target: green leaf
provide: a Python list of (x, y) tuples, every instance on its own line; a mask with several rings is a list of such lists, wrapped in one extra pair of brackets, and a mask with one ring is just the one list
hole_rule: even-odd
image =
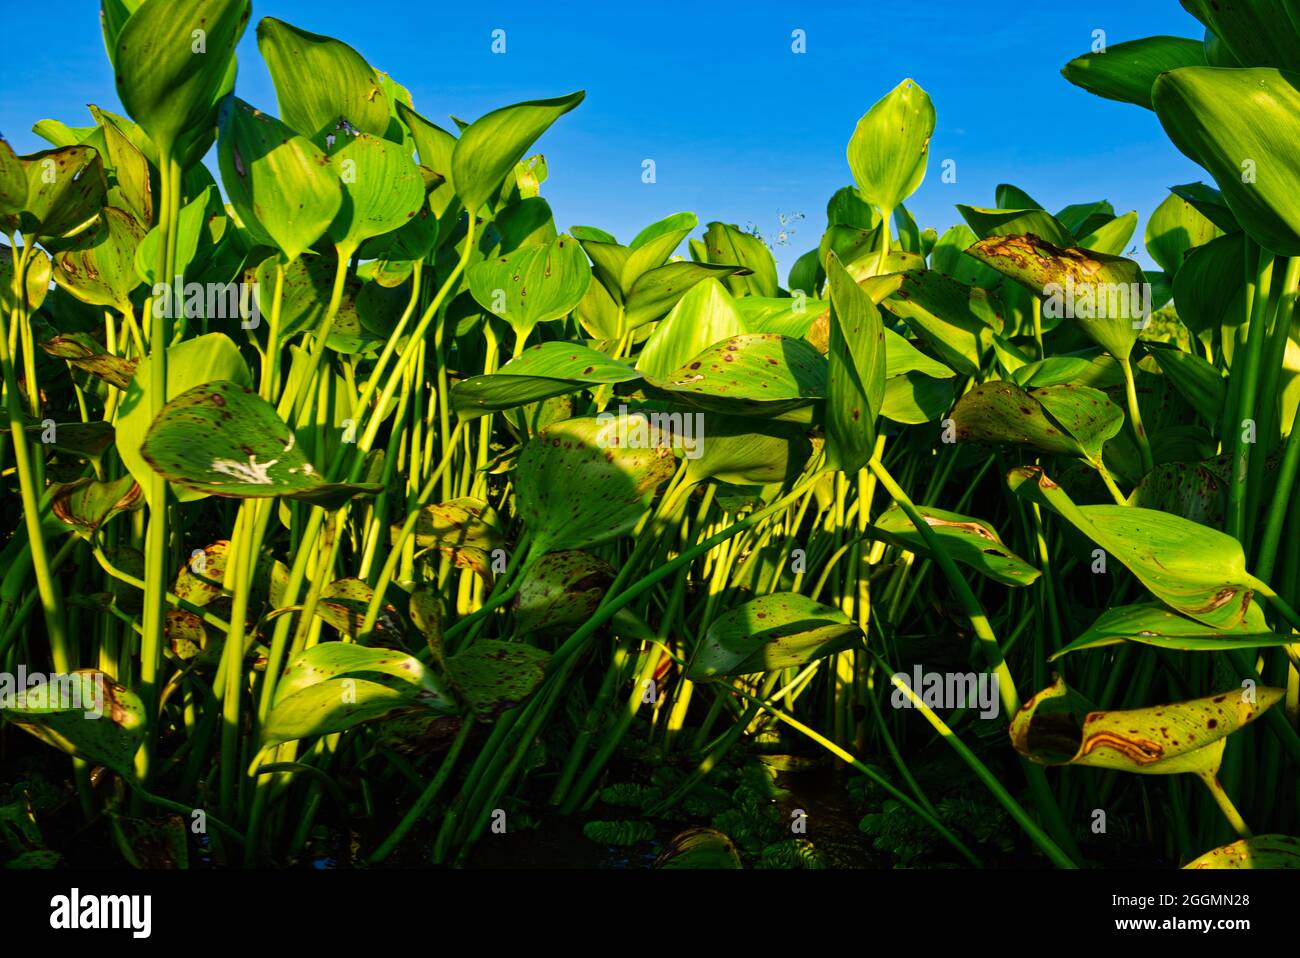
[(131, 214), (115, 207), (104, 207), (96, 226), (78, 235), (68, 246), (61, 249), (54, 257), (54, 279), (79, 300), (94, 305), (111, 307), (123, 313), (132, 311), (131, 294), (140, 282), (135, 269), (135, 252), (146, 234)]
[(8, 142), (0, 137), (0, 220), (15, 216), (25, 208), (28, 192), (28, 182), (23, 162), (19, 159)]
[(428, 504), (419, 513), (413, 535), (420, 548), (443, 547), (455, 549), (473, 547), (486, 551), (501, 546), (505, 541), (496, 512), (483, 500), (471, 497), (464, 497), (443, 502)]
[(56, 748), (94, 764), (102, 765), (127, 778), (133, 778), (135, 753), (144, 736), (146, 709), (139, 697), (103, 672), (93, 669), (83, 669), (64, 675), (51, 676), (36, 686), (29, 681), (27, 688), (16, 688), (12, 674), (0, 674), (0, 700), (13, 704), (0, 708), (0, 713), (10, 722)]
[(935, 125), (935, 110), (927, 94), (912, 79), (906, 79), (879, 101), (859, 120), (848, 146), (847, 158), (861, 197), (887, 213), (892, 212), (918, 188), (924, 178), (930, 141)]
[(749, 601), (717, 617), (708, 628), (687, 671), (687, 677), (696, 682), (727, 676), (766, 672), (792, 667), (796, 668), (849, 647), (861, 633), (841, 610), (814, 601), (796, 593), (775, 593)]
[(1149, 315), (1149, 295), (1142, 296), (1146, 281), (1138, 264), (1124, 258), (1077, 248), (1060, 248), (1034, 235), (989, 236), (968, 250), (971, 255), (1015, 280), (1033, 292), (1046, 297), (1043, 309), (1045, 317), (1071, 317), (1087, 335), (1117, 359), (1126, 361)]
[[(71, 365), (88, 373), (121, 390), (127, 390), (131, 383), (136, 367), (136, 362), (108, 353), (103, 346), (87, 333), (71, 333), (54, 337), (41, 343), (41, 348), (49, 355), (64, 359)], [(3, 268), (0, 268), (0, 279), (4, 278)], [(119, 418), (119, 429), (125, 419)]]
[(466, 650), (449, 658), (446, 663), (449, 676), (453, 684), (480, 720), (490, 720), (522, 703), (543, 681), (550, 656), (547, 652), (520, 642), (507, 642), (492, 640), (479, 640)]
[(1184, 869), (1196, 870), (1209, 869), (1289, 869), (1300, 868), (1300, 839), (1280, 834), (1270, 834), (1240, 840), (1209, 851), (1185, 865)]
[[(38, 310), (48, 294), (52, 272), (51, 261), (45, 252), (38, 247), (32, 251), (24, 277), (25, 295), (28, 311)], [(15, 263), (13, 249), (7, 245), (0, 245), (0, 308), (8, 315), (15, 307), (14, 273)]]
[(1293, 118), (1300, 113), (1300, 75), (1267, 68), (1235, 69), (1189, 67), (1160, 76), (1153, 93), (1157, 116), (1176, 147), (1211, 173), (1235, 217), (1254, 240), (1277, 255), (1300, 255), (1300, 141)]
[(43, 238), (61, 237), (86, 224), (102, 209), (106, 200), (107, 185), (100, 156), (94, 149), (86, 146), (70, 146), (64, 148), (38, 152), (21, 157), (27, 181), (27, 198), (16, 229), (23, 234)]
[(1231, 54), (1233, 66), (1273, 66), (1300, 71), (1300, 24), (1295, 7), (1289, 0), (1183, 0), (1183, 7), (1199, 20)]
[(1170, 192), (1186, 201), (1225, 233), (1239, 232), (1241, 227), (1220, 191), (1200, 182), (1170, 187)]
[[(174, 399), (194, 387), (211, 381), (226, 380), (246, 386), (252, 383), (249, 372), (234, 342), (225, 334), (211, 333), (169, 347), (167, 353), (167, 400)], [(116, 425), (116, 447), (125, 467), (147, 493), (154, 473), (140, 452), (152, 422), (150, 393), (153, 388), (151, 366), (145, 362), (136, 369), (120, 405)], [(174, 484), (171, 491), (181, 503), (201, 498), (207, 493)]]
[(452, 409), (462, 418), (466, 419), (577, 391), (592, 385), (626, 382), (641, 378), (636, 371), (591, 348), (574, 343), (546, 342), (529, 348), (495, 372), (470, 378), (454, 385), (451, 392)]
[(1123, 215), (1111, 218), (1095, 227), (1089, 232), (1079, 235), (1076, 245), (1084, 249), (1098, 253), (1117, 255), (1124, 251), (1135, 231), (1138, 217), (1135, 210)]
[(774, 415), (809, 404), (826, 393), (827, 362), (807, 341), (766, 333), (756, 333), (731, 337), (713, 345), (667, 376), (646, 379), (653, 385), (681, 399), (706, 408), (716, 408), (724, 412), (751, 412)]
[[(333, 581), (322, 590), (316, 612), (319, 617), (343, 636), (356, 639), (360, 636), (367, 612), (375, 591), (365, 580), (354, 577), (347, 577)], [(400, 614), (391, 603), (383, 602), (373, 629), (366, 640), (368, 645), (387, 648), (400, 647), (405, 636), (405, 625)]]
[(1221, 372), (1202, 357), (1174, 349), (1152, 349), (1151, 354), (1164, 374), (1198, 414), (1212, 424), (1218, 424), (1227, 396), (1227, 384)]
[(514, 602), (514, 622), (517, 634), (524, 635), (544, 629), (563, 626), (578, 626), (593, 615), (614, 577), (614, 570), (607, 562), (585, 552), (574, 550), (547, 553), (527, 571)]
[(1243, 234), (1237, 233), (1219, 237), (1189, 251), (1174, 279), (1174, 295), (1179, 317), (1193, 334), (1218, 329), (1238, 299), (1244, 285), (1245, 247)]
[(776, 296), (779, 289), (775, 259), (763, 240), (757, 236), (743, 232), (735, 226), (717, 222), (709, 223), (704, 239), (709, 262), (718, 265), (738, 265), (748, 270), (748, 274), (728, 276), (725, 281), (732, 294), (769, 297)]
[(569, 236), (561, 235), (545, 245), (524, 247), (506, 255), (486, 260), (471, 267), (468, 272), (468, 283), (475, 300), (485, 309), (506, 320), (523, 341), (537, 324), (562, 318), (575, 309), (585, 294), (591, 279), (591, 269), (579, 243)]
[(236, 68), (234, 50), (250, 18), (250, 0), (147, 0), (128, 19), (118, 35), (113, 58), (118, 95), (128, 114), (142, 127), (163, 156), (172, 155), (185, 167), (199, 160), (212, 142), (217, 102), (233, 88)]
[(1074, 243), (1074, 235), (1062, 222), (1041, 209), (1021, 210), (986, 209), (967, 206), (958, 204), (957, 208), (972, 230), (982, 239), (999, 236), (1032, 234), (1055, 245), (1068, 247)]
[(558, 118), (576, 107), (586, 95), (580, 91), (560, 98), (526, 101), (490, 112), (467, 127), (455, 144), (451, 164), (451, 180), (466, 209), (475, 214), (490, 200), (508, 174), (542, 133)]
[(419, 213), (425, 202), (424, 182), (408, 151), (401, 146), (365, 133), (347, 137), (345, 143), (331, 153), (331, 162), (338, 171), (343, 193), (341, 206), (327, 232), (343, 258), (349, 257), (363, 241), (400, 228)]
[(707, 278), (692, 287), (662, 322), (658, 323), (643, 347), (636, 363), (636, 370), (650, 377), (666, 377), (713, 344), (752, 331), (740, 313), (737, 303), (717, 279)]
[(1232, 629), (1249, 620), (1254, 590), (1240, 542), (1224, 533), (1168, 513), (1133, 506), (1101, 505), (1078, 506), (1038, 467), (1020, 467), (1011, 471), (1008, 482), (1019, 495), (1054, 510), (1086, 537), (1127, 567), (1150, 591), (1169, 606), (1213, 628)]
[(1154, 82), (1161, 73), (1185, 67), (1205, 65), (1204, 45), (1201, 41), (1169, 36), (1156, 36), (1107, 46), (1103, 52), (1084, 55), (1069, 61), (1061, 72), (1068, 81), (1098, 96), (1153, 109), (1151, 92)]
[(1141, 603), (1107, 610), (1078, 638), (1049, 657), (1049, 662), (1073, 652), (1133, 642), (1165, 649), (1187, 652), (1205, 651), (1212, 652), (1267, 647), (1280, 647), (1289, 644), (1294, 637), (1270, 632), (1255, 632), (1245, 627), (1226, 631), (1214, 628), (1179, 614), (1159, 603)]
[(830, 298), (829, 331), (827, 359), (825, 416), (827, 466), (854, 475), (871, 459), (876, 439), (876, 421), (884, 401), (887, 360), (886, 341), (879, 311), (865, 291), (852, 279), (833, 253), (825, 260)]
[(227, 196), (244, 226), (263, 244), (281, 249), (286, 259), (292, 262), (324, 235), (344, 202), (338, 176), (327, 155), (310, 141), (279, 121), (231, 95), (221, 109), (218, 157)]
[[(183, 277), (185, 269), (195, 257), (206, 230), (215, 187), (205, 189), (181, 208), (178, 224), (176, 242), (177, 273)], [(136, 248), (135, 259), (135, 272), (144, 282), (152, 287), (166, 281), (156, 276), (157, 263), (159, 259), (158, 248), (162, 235), (161, 226), (155, 226), (145, 236)], [(171, 295), (180, 297), (184, 289), (174, 288)]]
[(970, 227), (963, 223), (952, 227), (940, 236), (931, 254), (929, 263), (932, 270), (942, 273), (965, 285), (990, 290), (1004, 281), (1002, 275), (972, 257), (965, 255), (965, 251), (978, 242), (979, 238)]
[(1218, 228), (1189, 202), (1172, 192), (1156, 209), (1148, 220), (1144, 237), (1144, 245), (1151, 256), (1171, 279), (1175, 277), (1188, 253), (1193, 249), (1204, 245), (1220, 234)]
[[(677, 302), (698, 283), (708, 278), (723, 279), (741, 271), (743, 267), (681, 261), (669, 263), (642, 274), (627, 292), (624, 303), (624, 321), (626, 329), (635, 329), (668, 313)], [(589, 255), (593, 244), (587, 243)]]
[[(981, 520), (928, 506), (917, 506), (918, 511), (937, 536), (951, 558), (1004, 585), (1019, 587), (1030, 585), (1041, 576), (1040, 571), (1013, 553), (1002, 541), (994, 528)], [(912, 553), (928, 557), (932, 555), (911, 520), (896, 504), (892, 504), (876, 520), (869, 530), (871, 535)]]
[(1245, 726), (1286, 696), (1283, 689), (1260, 687), (1250, 699), (1242, 690), (1181, 702), (1122, 711), (1086, 711), (1077, 697), (1058, 676), (1054, 684), (1028, 700), (1011, 722), (1011, 740), (1017, 751), (1034, 762), (1047, 765), (1082, 765), (1146, 774), (1173, 774), (1190, 772), (1211, 777), (1218, 772), (1227, 736)]
[(302, 30), (282, 21), (267, 17), (259, 22), (257, 30), (258, 46), (270, 72), (276, 91), (280, 114), (289, 127), (324, 148), (330, 135), (345, 136), (348, 129), (378, 137), (386, 136), (390, 118), (389, 100), (378, 75), (354, 49), (341, 41)]
[(240, 498), (266, 498), (284, 496), (309, 502), (325, 508), (337, 508), (356, 495), (378, 494), (384, 488), (378, 484), (326, 483), (299, 448), (292, 430), (279, 417), (273, 407), (250, 388), (226, 380), (201, 384), (168, 401), (148, 431), (140, 453), (153, 469), (171, 481), (208, 494)]
[(944, 363), (963, 375), (975, 375), (997, 329), (988, 323), (996, 318), (987, 292), (963, 284), (935, 270), (917, 270), (903, 273), (898, 290), (880, 301), (880, 307), (906, 322), (915, 334), (929, 345)]
[(105, 481), (85, 479), (54, 487), (51, 492), (51, 511), (56, 518), (78, 531), (86, 533), (94, 532), (115, 515), (135, 510), (144, 505), (143, 491), (129, 474), (116, 479)]
[(93, 106), (91, 110), (101, 124), (93, 135), (93, 142), (105, 165), (108, 185), (107, 199), (108, 205), (126, 209), (146, 232), (154, 220), (154, 203), (151, 167), (146, 156), (114, 122)]
[(615, 445), (617, 422), (611, 417), (572, 419), (546, 426), (522, 449), (516, 466), (515, 479), (518, 512), (533, 534), (532, 548), (537, 554), (564, 549), (583, 549), (630, 532), (645, 512), (656, 488), (673, 476), (676, 464), (670, 450), (653, 437), (641, 448)]
[(718, 869), (737, 870), (743, 868), (736, 846), (724, 833), (712, 828), (693, 828), (682, 832), (675, 836), (655, 862), (654, 867), (660, 869)]
[(1102, 392), (1088, 387), (1066, 385), (1037, 388), (1027, 392), (1010, 382), (989, 382), (975, 387), (961, 397), (950, 414), (957, 441), (1027, 445), (1049, 454), (1077, 456), (1100, 464), (1103, 444), (1115, 436), (1123, 425), (1123, 414)]
[(671, 215), (646, 227), (633, 239), (619, 279), (620, 290), (627, 291), (640, 276), (652, 269), (664, 265), (680, 244), (698, 225), (698, 220), (694, 213), (684, 212)]
[(323, 642), (304, 651), (290, 665), (276, 686), (274, 701), (263, 734), (263, 746), (340, 732), (403, 708), (422, 706), (444, 714), (456, 711), (455, 701), (439, 679), (416, 658), (389, 649), (371, 648), (343, 642)]
[[(687, 462), (685, 482), (692, 484), (710, 480), (737, 485), (764, 485), (792, 481), (798, 476), (811, 453), (805, 427), (799, 424), (710, 412), (671, 412), (667, 414), (667, 425), (660, 425), (676, 449), (680, 449)], [(651, 412), (651, 421), (663, 423)]]

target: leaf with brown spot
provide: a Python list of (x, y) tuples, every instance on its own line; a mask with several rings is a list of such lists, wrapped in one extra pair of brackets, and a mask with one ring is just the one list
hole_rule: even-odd
[(1218, 772), (1227, 736), (1247, 725), (1285, 697), (1285, 689), (1266, 687), (1253, 688), (1254, 700), (1247, 700), (1245, 688), (1187, 701), (1127, 710), (1093, 711), (1058, 676), (1052, 685), (1025, 703), (1009, 725), (1012, 745), (1026, 758), (1043, 765), (1082, 765), (1147, 774), (1174, 774), (1188, 772), (1211, 778)]

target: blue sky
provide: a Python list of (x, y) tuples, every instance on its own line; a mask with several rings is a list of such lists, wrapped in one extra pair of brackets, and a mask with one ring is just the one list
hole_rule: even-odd
[[(267, 15), (346, 41), (412, 91), (417, 111), (446, 126), (449, 113), (468, 119), (510, 102), (586, 89), (587, 101), (552, 127), (536, 147), (547, 156), (551, 179), (543, 188), (562, 230), (576, 224), (601, 226), (626, 243), (642, 226), (674, 211), (693, 210), (704, 224), (716, 218), (775, 237), (783, 214), (794, 219), (788, 245), (775, 247), (783, 278), (794, 259), (819, 240), (828, 196), (851, 180), (844, 149), (861, 113), (906, 76), (914, 79), (932, 96), (938, 116), (927, 179), (909, 204), (921, 225), (943, 229), (959, 220), (954, 204), (992, 205), (996, 183), (1014, 182), (1053, 210), (1070, 203), (1109, 198), (1120, 213), (1136, 208), (1144, 219), (1172, 185), (1209, 177), (1170, 146), (1153, 114), (1140, 108), (1098, 99), (1068, 84), (1058, 73), (1065, 61), (1089, 49), (1096, 29), (1111, 43), (1157, 34), (1201, 36), (1201, 26), (1173, 0), (1098, 0), (1029, 4), (999, 0), (936, 0), (926, 3), (752, 3), (437, 4), (396, 0), (254, 0), (254, 21)], [(74, 125), (87, 125), (86, 103), (118, 106), (93, 0), (51, 0), (37, 5), (2, 0), (9, 43), (28, 36), (19, 56), (11, 45), (0, 90), (0, 130), (21, 153), (44, 147), (30, 126), (47, 115)], [(253, 104), (275, 111), (275, 95), (250, 26), (241, 45), (238, 93)], [(941, 183), (940, 162), (955, 160), (957, 183)], [(807, 52), (792, 53), (791, 32), (805, 30)], [(506, 53), (490, 52), (494, 29), (505, 30)], [(656, 161), (656, 183), (641, 182), (644, 159)]]

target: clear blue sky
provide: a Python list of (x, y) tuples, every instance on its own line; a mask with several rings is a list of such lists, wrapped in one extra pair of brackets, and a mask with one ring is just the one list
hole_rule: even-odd
[[(829, 195), (851, 182), (844, 146), (863, 111), (906, 76), (927, 89), (939, 114), (927, 179), (909, 204), (922, 225), (942, 230), (959, 219), (954, 203), (992, 206), (995, 184), (1012, 181), (1052, 210), (1070, 203), (1109, 198), (1120, 213), (1136, 208), (1143, 218), (1165, 197), (1167, 186), (1208, 177), (1169, 144), (1153, 114), (1134, 106), (1100, 100), (1068, 84), (1058, 73), (1068, 58), (1089, 51), (1094, 29), (1105, 30), (1109, 44), (1159, 33), (1201, 37), (1201, 26), (1173, 0), (1104, 0), (1034, 3), (966, 0), (749, 3), (438, 3), (395, 0), (253, 0), (253, 22), (267, 15), (346, 41), (412, 91), (417, 111), (448, 126), (448, 113), (469, 119), (509, 102), (585, 89), (587, 100), (553, 127), (537, 145), (549, 160), (550, 180), (543, 188), (562, 230), (575, 224), (600, 225), (626, 243), (644, 224), (683, 209), (776, 236), (780, 215), (804, 214), (787, 246), (776, 248), (782, 279), (795, 257), (818, 242)], [(44, 147), (30, 126), (47, 115), (76, 126), (89, 124), (85, 103), (118, 106), (93, 0), (2, 1), (8, 54), (0, 87), (0, 130), (21, 153)], [(275, 96), (250, 25), (240, 49), (239, 96), (274, 112)], [(957, 183), (941, 183), (939, 163), (949, 157), (957, 162)], [(807, 53), (791, 53), (791, 30), (806, 31)], [(657, 183), (641, 183), (642, 160), (655, 159)], [(506, 30), (507, 53), (491, 53), (491, 33)]]

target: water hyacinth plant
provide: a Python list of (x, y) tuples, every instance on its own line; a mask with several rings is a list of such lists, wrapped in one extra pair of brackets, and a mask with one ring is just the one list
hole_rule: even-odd
[[(50, 823), (63, 823), (128, 866), (484, 863), (485, 846), (574, 818), (588, 844), (667, 868), (785, 868), (845, 865), (1295, 867), (1300, 820), (1300, 439), (1300, 343), (1293, 328), (1300, 265), (1300, 15), (1264, 0), (1184, 4), (1206, 27), (1205, 39), (1137, 39), (1069, 62), (1064, 77), (1091, 93), (1153, 111), (1174, 145), (1207, 171), (1150, 211), (1142, 241), (1158, 272), (1131, 258), (1138, 217), (1101, 200), (1050, 211), (1013, 185), (957, 210), (946, 230), (922, 228), (905, 205), (925, 181), (937, 105), (908, 78), (864, 112), (846, 145), (846, 185), (828, 200), (826, 229), (783, 280), (764, 240), (734, 225), (678, 211), (621, 240), (597, 226), (557, 226), (537, 141), (583, 102), (582, 92), (506, 105), (469, 122), (434, 123), (401, 85), (346, 42), (267, 16), (253, 25), (276, 102), (240, 99), (235, 48), (253, 20), (250, 0), (101, 0), (103, 34), (123, 113), (90, 107), (91, 126), (37, 123), (51, 148), (21, 156), (0, 139), (0, 365), (3, 375), (5, 537), (0, 555), (0, 703), (5, 751), (3, 861), (31, 867), (78, 860)], [(852, 842), (819, 835), (808, 769), (822, 769), (854, 812)]]

